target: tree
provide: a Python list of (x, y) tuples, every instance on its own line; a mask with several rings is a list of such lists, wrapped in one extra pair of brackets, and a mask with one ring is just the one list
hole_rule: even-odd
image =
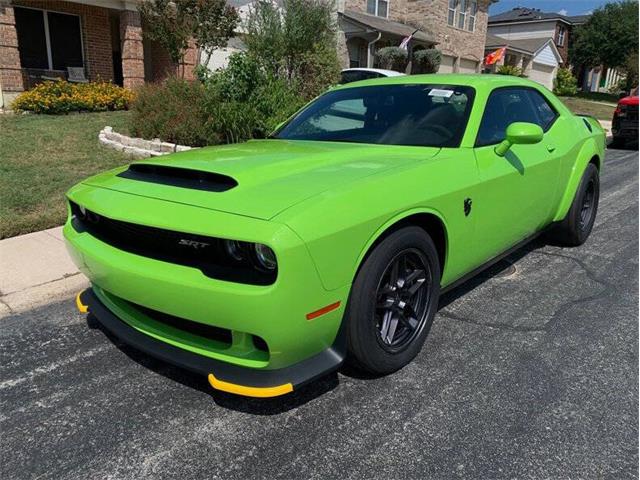
[(585, 24), (576, 28), (570, 47), (570, 60), (572, 64), (583, 65), (590, 67), (601, 65), (624, 70), (630, 54), (638, 53), (638, 5), (637, 1), (626, 0), (618, 3), (609, 3), (596, 10)]
[(337, 73), (339, 69), (337, 56), (331, 52), (335, 52), (335, 27), (333, 19), (333, 4), (328, 0), (283, 0), (279, 2), (264, 0), (258, 0), (250, 10), (247, 20), (245, 41), (249, 53), (262, 61), (267, 69), (275, 75), (285, 77), (290, 83), (301, 79), (304, 75), (304, 69), (310, 68), (310, 64), (323, 64)]
[(214, 50), (226, 46), (228, 41), (233, 35), (239, 21), (239, 17), (236, 9), (227, 4), (226, 0), (180, 0), (184, 5), (183, 7), (188, 14), (191, 22), (191, 32), (197, 47), (201, 49), (204, 54), (204, 65), (207, 65)]
[(158, 42), (167, 52), (174, 65), (179, 63), (184, 59), (184, 54), (188, 47), (191, 34), (190, 21), (186, 16), (184, 11), (180, 6), (180, 1), (176, 2), (169, 0), (148, 0), (140, 3), (139, 10), (144, 23), (143, 30), (143, 35), (151, 40)]
[(225, 0), (148, 0), (140, 3), (139, 10), (144, 22), (143, 33), (146, 37), (159, 43), (168, 53), (173, 63), (177, 65), (183, 63), (185, 53), (191, 41), (205, 53), (207, 64), (211, 55), (216, 48), (226, 46), (228, 39), (232, 36), (239, 20), (237, 12), (234, 8), (227, 5)]

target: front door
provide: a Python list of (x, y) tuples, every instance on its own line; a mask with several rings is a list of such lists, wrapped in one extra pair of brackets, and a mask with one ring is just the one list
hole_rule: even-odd
[[(517, 88), (509, 87), (495, 89), (488, 99), (476, 140), (475, 153), (480, 185), (473, 203), (473, 210), (476, 217), (476, 236), (474, 244), (475, 254), (485, 259), (494, 257), (543, 228), (549, 221), (554, 201), (560, 166), (549, 130), (558, 115), (540, 93), (532, 88)], [(507, 127), (514, 122), (528, 122), (540, 125), (545, 132), (543, 141), (536, 144), (512, 146), (504, 157), (498, 156), (494, 150), (496, 145), (504, 140)]]

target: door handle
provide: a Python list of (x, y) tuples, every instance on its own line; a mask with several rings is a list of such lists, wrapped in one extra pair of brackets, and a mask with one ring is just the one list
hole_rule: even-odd
[(553, 145), (547, 145), (547, 149), (550, 153), (555, 151), (556, 147)]

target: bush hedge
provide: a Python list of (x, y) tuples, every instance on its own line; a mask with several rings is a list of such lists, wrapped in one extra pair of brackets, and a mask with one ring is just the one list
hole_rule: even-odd
[(27, 111), (45, 114), (58, 114), (81, 111), (91, 112), (96, 111), (123, 110), (128, 108), (134, 97), (133, 92), (108, 82), (95, 82), (78, 84), (60, 80), (43, 82), (31, 89), (20, 94), (12, 104), (12, 108), (17, 111)]
[(433, 73), (437, 73), (441, 63), (441, 52), (436, 49), (422, 49), (414, 52), (412, 62), (412, 73), (422, 74)]
[(502, 65), (497, 69), (496, 73), (502, 75), (523, 76), (521, 68), (515, 66), (507, 65)]
[(160, 138), (165, 141), (186, 145), (201, 146), (208, 144), (208, 135), (206, 127), (207, 116), (204, 106), (206, 99), (204, 86), (198, 82), (194, 82), (176, 78), (171, 78), (161, 84), (146, 84), (138, 89), (136, 97), (131, 107), (130, 130), (133, 136), (151, 139)]
[(554, 80), (554, 86), (553, 90), (556, 95), (563, 96), (574, 96), (577, 92), (577, 79), (572, 75), (571, 71), (567, 68), (559, 68), (557, 72), (556, 78)]
[(150, 139), (155, 138), (186, 145), (199, 146), (238, 142), (253, 138), (266, 138), (280, 122), (285, 120), (306, 102), (296, 89), (284, 80), (266, 72), (255, 58), (244, 53), (231, 55), (228, 68), (206, 76), (202, 82), (172, 78), (161, 84), (146, 85), (141, 87), (133, 104), (130, 128), (132, 135)]
[(376, 54), (378, 58), (381, 68), (401, 72), (405, 71), (408, 61), (408, 54), (406, 50), (396, 46), (386, 47), (380, 49)]

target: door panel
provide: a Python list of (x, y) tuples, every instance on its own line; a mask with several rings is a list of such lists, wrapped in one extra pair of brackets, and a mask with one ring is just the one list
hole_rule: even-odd
[[(543, 228), (550, 220), (555, 202), (555, 193), (561, 164), (557, 157), (552, 130), (553, 123), (557, 115), (548, 104), (540, 105), (545, 99), (533, 89), (508, 87), (494, 90), (489, 97), (478, 134), (475, 151), (480, 185), (474, 204), (476, 219), (475, 251), (485, 260), (495, 256)], [(503, 158), (499, 156), (494, 151), (496, 145), (504, 139), (507, 126), (514, 122), (526, 122), (539, 124), (545, 132), (543, 140), (537, 144), (527, 145), (513, 145)]]
[(553, 196), (549, 188), (554, 176), (557, 176), (559, 163), (547, 149), (544, 142), (532, 145), (514, 145), (503, 158), (495, 154), (493, 145), (476, 148), (476, 160), (481, 187), (478, 191), (478, 197), (473, 204), (473, 211), (476, 216), (476, 239), (475, 244), (478, 254), (488, 260), (544, 227), (551, 215)]

